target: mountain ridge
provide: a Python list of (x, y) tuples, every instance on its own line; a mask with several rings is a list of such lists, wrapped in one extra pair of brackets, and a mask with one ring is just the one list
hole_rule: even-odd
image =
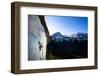
[(79, 40), (87, 40), (88, 36), (88, 34), (86, 33), (79, 33), (81, 32), (74, 34), (70, 35), (72, 36), (64, 35), (63, 35), (59, 32), (54, 33), (51, 37), (52, 40), (59, 42), (64, 40), (68, 40), (66, 41), (74, 39)]

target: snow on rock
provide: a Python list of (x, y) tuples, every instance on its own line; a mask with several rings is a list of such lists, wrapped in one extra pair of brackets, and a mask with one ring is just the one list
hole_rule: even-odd
[(45, 60), (46, 58), (46, 46), (47, 40), (45, 32), (45, 30), (42, 25), (40, 21), (39, 16), (29, 15), (28, 18), (28, 60)]

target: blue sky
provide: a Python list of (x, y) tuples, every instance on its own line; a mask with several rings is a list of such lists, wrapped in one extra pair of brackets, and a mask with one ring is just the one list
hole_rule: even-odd
[(84, 33), (88, 32), (88, 17), (77, 17), (71, 16), (73, 17), (69, 16), (45, 16), (45, 18), (48, 29), (50, 33), (50, 35), (55, 34), (53, 33), (59, 32), (64, 35), (69, 35), (74, 34), (80, 32), (86, 32)]

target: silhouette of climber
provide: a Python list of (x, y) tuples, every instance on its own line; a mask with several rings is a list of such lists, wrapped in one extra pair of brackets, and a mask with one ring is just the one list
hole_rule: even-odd
[(41, 50), (43, 47), (41, 43), (40, 42), (39, 40), (38, 42), (39, 46), (39, 50)]

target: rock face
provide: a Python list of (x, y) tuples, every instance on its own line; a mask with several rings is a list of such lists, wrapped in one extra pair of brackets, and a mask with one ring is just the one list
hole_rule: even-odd
[(38, 17), (40, 16), (30, 15), (28, 17), (28, 60), (45, 60), (46, 58), (46, 50), (47, 38), (44, 26), (41, 22), (40, 18)]

